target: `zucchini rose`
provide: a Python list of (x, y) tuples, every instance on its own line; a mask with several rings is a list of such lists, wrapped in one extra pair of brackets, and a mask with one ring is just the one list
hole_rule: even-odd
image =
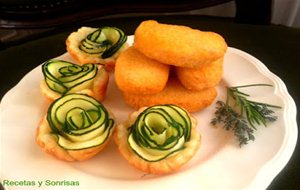
[(91, 158), (103, 149), (109, 140), (114, 128), (114, 121), (111, 115), (103, 105), (94, 98), (84, 94), (68, 94), (56, 100), (51, 104), (45, 117), (41, 121), (37, 129), (36, 138), (37, 144), (44, 150), (62, 160), (70, 161), (85, 160)]
[(127, 41), (127, 37), (121, 29), (114, 27), (105, 26), (105, 27), (96, 28), (86, 27), (82, 27), (75, 32), (71, 33), (68, 37), (66, 41), (67, 50), (73, 58), (81, 64), (93, 63), (96, 64), (102, 64), (111, 67), (113, 66), (115, 61), (119, 54), (121, 52), (128, 47)]
[(196, 130), (197, 121), (186, 111), (180, 107), (168, 104), (164, 104), (141, 109), (132, 113), (127, 121), (123, 124), (118, 125), (116, 131), (114, 138), (120, 152), (129, 163), (135, 167), (145, 172), (155, 174), (163, 174), (172, 172), (178, 169), (186, 163), (193, 157), (200, 145), (200, 136)]
[(44, 78), (40, 84), (40, 88), (43, 95), (52, 101), (66, 94), (75, 93), (84, 93), (94, 97), (100, 101), (104, 100), (109, 79), (109, 76), (103, 66), (94, 64), (90, 64), (80, 65), (65, 61), (61, 60), (50, 60), (45, 62), (42, 66), (42, 70)]

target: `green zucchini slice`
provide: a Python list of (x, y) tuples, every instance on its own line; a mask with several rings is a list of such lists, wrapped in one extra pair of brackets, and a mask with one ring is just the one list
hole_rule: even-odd
[(84, 52), (90, 54), (99, 54), (100, 57), (104, 59), (110, 57), (118, 51), (127, 40), (127, 36), (125, 35), (123, 31), (115, 27), (111, 27), (105, 26), (107, 27), (102, 27), (89, 34), (86, 38), (82, 40), (79, 46), (79, 49)]
[(137, 118), (134, 124), (129, 128), (129, 132), (128, 141), (129, 145), (134, 152), (143, 159), (147, 161), (152, 162), (159, 161), (171, 155), (173, 155), (184, 148), (184, 143), (190, 140), (191, 132), (191, 127), (192, 123), (188, 113), (181, 108), (175, 105), (167, 104), (162, 105), (158, 105), (150, 107), (143, 111)]
[(93, 79), (97, 76), (98, 69), (97, 65), (93, 64), (86, 64), (82, 66), (65, 61), (59, 60), (49, 60), (42, 65), (42, 69), (45, 81), (48, 87), (55, 92), (63, 95), (64, 94), (76, 92), (80, 91), (84, 89), (90, 88), (93, 83)]
[(51, 129), (53, 134), (57, 135), (57, 143), (63, 148), (67, 150), (79, 150), (94, 147), (100, 145), (106, 141), (111, 134), (114, 124), (114, 120), (110, 117), (108, 112), (104, 106), (94, 98), (84, 94), (79, 94), (69, 94), (61, 97), (53, 102), (50, 106), (47, 113), (47, 120)]

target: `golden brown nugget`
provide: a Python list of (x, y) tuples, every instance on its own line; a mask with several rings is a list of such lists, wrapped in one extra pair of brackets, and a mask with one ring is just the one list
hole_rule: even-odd
[(183, 67), (198, 67), (203, 64), (212, 62), (218, 59), (224, 55), (227, 49), (227, 45), (223, 37), (217, 33), (200, 31), (186, 26), (165, 24), (161, 24), (153, 20), (149, 20), (141, 23), (135, 31), (134, 46), (135, 48), (147, 56), (163, 63)]
[(167, 82), (169, 74), (169, 66), (148, 58), (134, 48), (134, 47), (130, 47), (120, 55), (116, 62), (115, 69), (115, 81), (118, 87), (123, 91), (127, 93), (148, 94), (153, 94), (161, 91), (165, 86)]
[[(163, 158), (156, 161), (150, 161), (146, 158), (142, 158), (141, 153), (140, 155), (132, 149), (131, 144), (133, 140), (129, 140), (130, 131), (129, 128), (136, 122), (137, 118), (146, 108), (144, 107), (139, 110), (132, 113), (129, 117), (127, 121), (117, 126), (114, 136), (115, 143), (116, 143), (121, 154), (128, 162), (130, 164), (136, 168), (147, 173), (156, 174), (165, 174), (177, 171), (193, 157), (199, 148), (201, 140), (200, 134), (196, 131), (197, 124), (197, 120), (189, 114), (191, 127), (189, 139), (185, 138), (185, 142), (181, 141), (183, 139), (180, 139), (178, 144), (181, 142), (184, 148), (168, 156)], [(149, 154), (151, 159), (151, 149)], [(156, 153), (152, 156), (160, 155)]]
[(83, 64), (91, 63), (96, 64), (101, 64), (106, 65), (106, 67), (110, 69), (113, 68), (116, 59), (122, 51), (123, 51), (128, 47), (127, 43), (122, 44), (120, 48), (112, 55), (108, 57), (102, 58), (100, 53), (88, 53), (82, 50), (80, 47), (82, 43), (91, 33), (95, 32), (98, 28), (85, 27), (81, 27), (76, 31), (71, 33), (66, 40), (66, 48), (68, 52), (78, 63)]
[(196, 68), (176, 67), (175, 66), (175, 71), (178, 78), (184, 87), (190, 90), (197, 90), (197, 91), (216, 86), (220, 81), (222, 79), (223, 71), (223, 57), (211, 63), (205, 64), (203, 66)]
[(196, 91), (188, 90), (182, 86), (178, 79), (174, 77), (170, 77), (168, 82), (164, 90), (158, 93), (154, 94), (146, 95), (129, 93), (123, 92), (123, 96), (126, 103), (133, 108), (138, 109), (142, 107), (146, 107), (151, 106), (158, 104), (174, 104), (184, 108), (185, 109), (190, 112), (196, 112), (201, 110), (212, 104), (217, 95), (217, 91), (216, 91), (215, 87), (205, 89), (200, 91)]

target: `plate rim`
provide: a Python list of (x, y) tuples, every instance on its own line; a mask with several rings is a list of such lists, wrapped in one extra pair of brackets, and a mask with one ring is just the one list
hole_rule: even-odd
[(264, 164), (247, 188), (251, 189), (256, 187), (260, 187), (263, 183), (264, 184), (262, 188), (267, 188), (274, 179), (283, 169), (287, 164), (292, 156), (296, 147), (298, 135), (297, 118), (296, 119), (297, 112), (297, 108), (295, 102), (292, 97), (289, 93), (287, 88), (283, 80), (274, 73), (265, 65), (258, 59), (250, 54), (246, 52), (236, 48), (230, 47), (230, 50), (244, 57), (256, 66), (259, 71), (273, 81), (278, 89), (280, 97), (286, 102), (284, 106), (287, 106), (287, 111), (289, 114), (284, 114), (285, 120), (289, 125), (285, 125), (285, 130), (286, 129), (283, 142), (280, 147), (276, 154), (270, 160)]
[[(276, 154), (261, 167), (258, 171), (253, 180), (248, 183), (246, 189), (257, 188), (267, 188), (269, 185), (278, 174), (286, 165), (292, 156), (296, 145), (298, 134), (297, 122), (296, 117), (297, 110), (296, 105), (293, 99), (289, 93), (286, 86), (282, 80), (278, 76), (273, 73), (259, 60), (253, 56), (246, 52), (236, 48), (232, 47), (228, 47), (228, 52), (236, 54), (243, 57), (248, 60), (252, 64), (263, 74), (275, 83), (278, 91), (286, 103), (285, 104), (289, 113), (284, 116), (289, 118), (284, 120), (290, 125), (286, 126), (285, 125), (286, 133), (284, 136), (284, 140)], [(9, 95), (13, 93), (13, 92), (27, 76), (31, 74), (35, 69), (39, 69), (42, 65), (39, 65), (26, 74), (17, 84), (6, 93), (5, 93), (0, 102), (0, 115), (2, 112), (3, 102), (5, 103)], [(2, 117), (0, 117), (0, 123), (2, 123)], [(1, 156), (0, 162), (2, 158)], [(1, 134), (0, 139), (1, 139)]]

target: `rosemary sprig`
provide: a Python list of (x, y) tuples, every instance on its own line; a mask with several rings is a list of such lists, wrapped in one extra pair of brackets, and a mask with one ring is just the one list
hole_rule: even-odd
[(277, 120), (277, 116), (274, 115), (272, 108), (280, 108), (282, 107), (254, 101), (247, 99), (250, 95), (239, 90), (242, 88), (258, 86), (273, 86), (268, 84), (250, 84), (252, 85), (247, 85), (231, 87), (227, 87), (227, 91), (226, 102), (221, 101), (217, 101), (215, 116), (211, 121), (211, 125), (223, 124), (223, 128), (226, 130), (230, 130), (234, 132), (234, 134), (238, 140), (240, 146), (247, 144), (249, 140), (255, 141), (254, 133), (256, 126), (261, 125), (267, 126), (267, 122), (273, 122)]

